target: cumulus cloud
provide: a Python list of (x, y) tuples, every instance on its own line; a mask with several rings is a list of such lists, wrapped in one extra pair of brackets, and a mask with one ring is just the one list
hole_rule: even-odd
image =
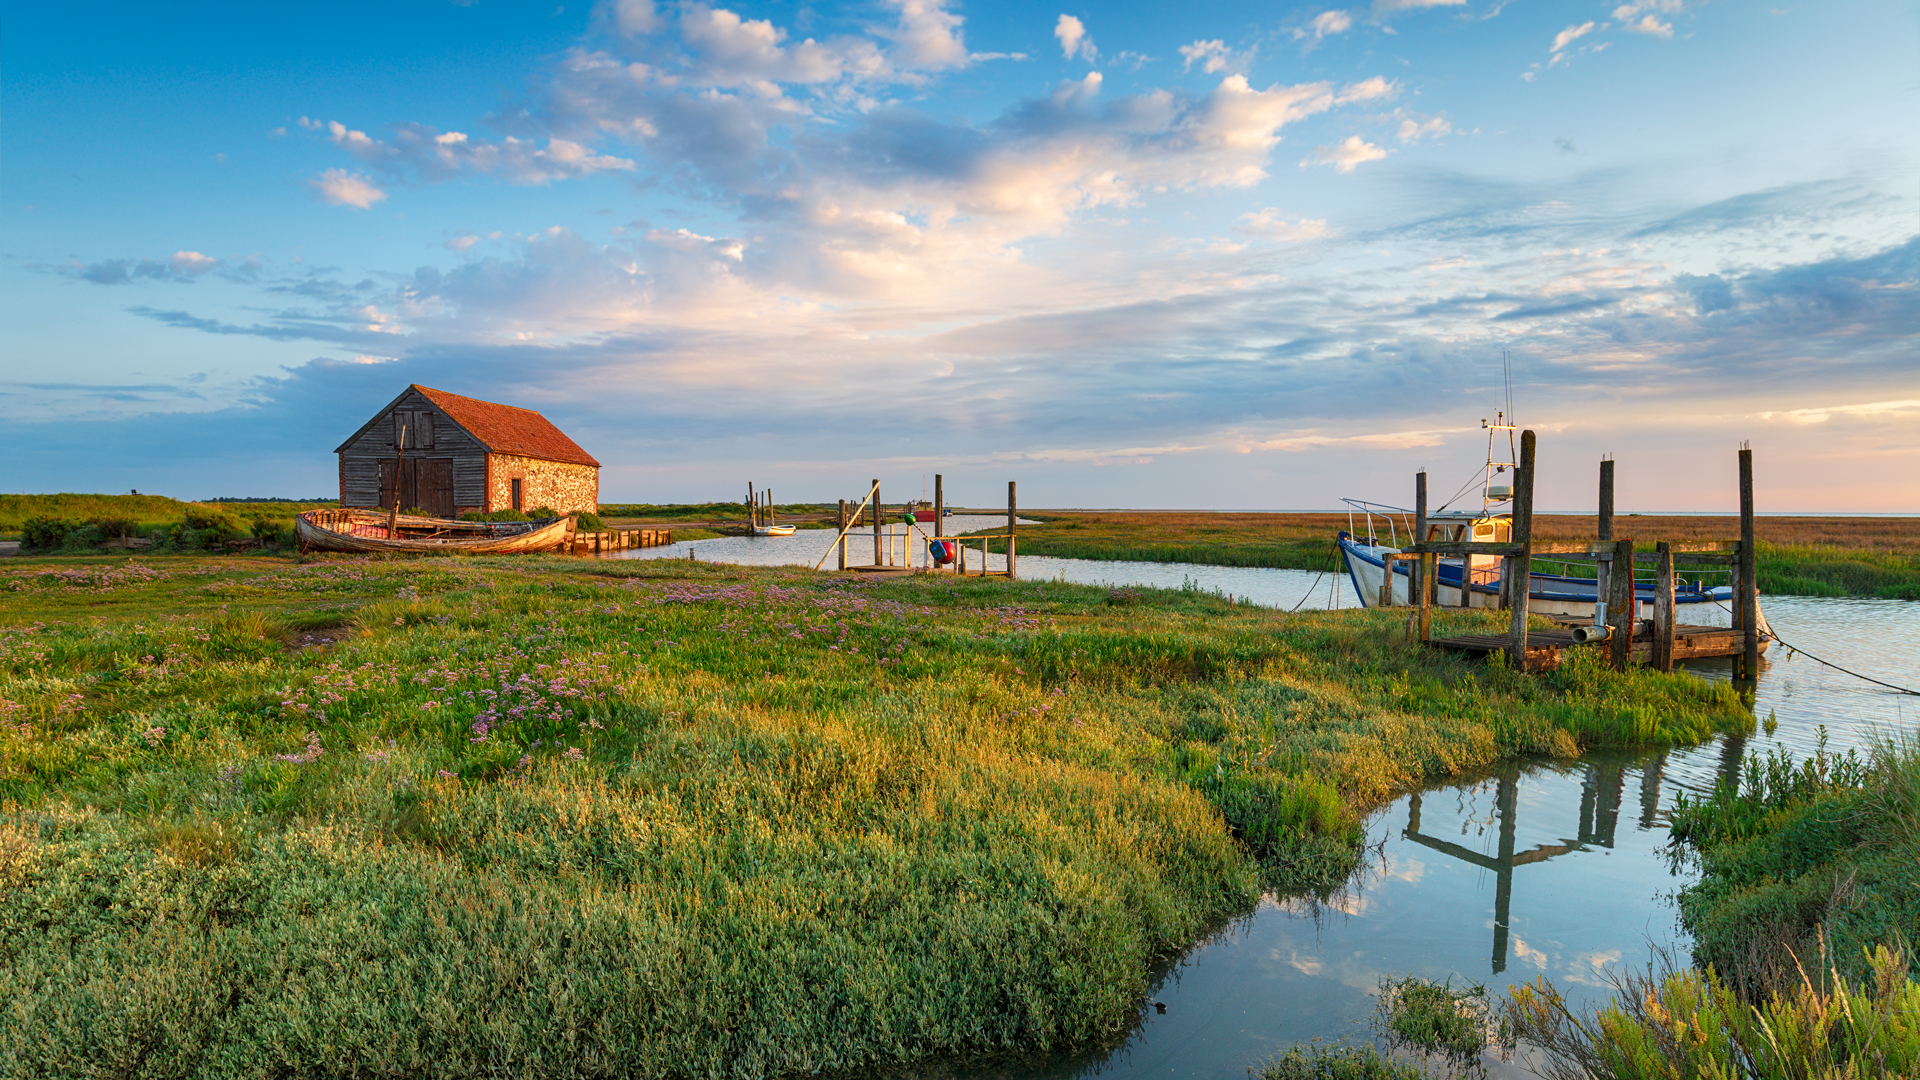
[(1057, 20), (1054, 33), (1062, 48), (1063, 57), (1070, 60), (1080, 56), (1091, 62), (1097, 55), (1097, 49), (1088, 34), (1082, 21), (1075, 16), (1062, 13)]
[(989, 57), (972, 55), (967, 51), (961, 30), (964, 20), (950, 11), (941, 0), (889, 0), (899, 12), (898, 24), (885, 34), (897, 47), (896, 62), (908, 69), (940, 70), (965, 66), (975, 60)]
[(330, 205), (342, 205), (364, 210), (387, 198), (387, 194), (381, 190), (366, 176), (338, 168), (327, 170), (309, 183), (320, 200)]
[(1443, 117), (1408, 112), (1399, 113), (1400, 122), (1395, 136), (1403, 143), (1410, 143), (1429, 136), (1438, 138), (1450, 134), (1453, 130), (1450, 122)]
[(1316, 147), (1307, 158), (1300, 163), (1302, 167), (1309, 165), (1330, 165), (1343, 174), (1351, 172), (1361, 164), (1387, 157), (1387, 151), (1354, 135), (1336, 145)]
[(1397, 85), (1381, 76), (1376, 76), (1349, 85), (1340, 92), (1337, 100), (1340, 104), (1388, 98), (1397, 93)]
[[(635, 167), (632, 160), (594, 153), (581, 143), (560, 137), (549, 138), (543, 148), (536, 141), (507, 136), (497, 141), (473, 138), (460, 131), (444, 131), (413, 123), (396, 124), (391, 141), (378, 139), (333, 120), (324, 122), (302, 117), (299, 125), (316, 132), (370, 166), (395, 177), (411, 173), (433, 181), (449, 179), (466, 171), (499, 175), (517, 185), (537, 185), (599, 173), (629, 171)], [(315, 183), (330, 185), (339, 196), (322, 187), (323, 197), (331, 203), (366, 207), (386, 197), (367, 179), (333, 168)]]
[(1351, 29), (1353, 22), (1352, 16), (1344, 10), (1332, 9), (1315, 16), (1305, 27), (1294, 30), (1294, 37), (1298, 39), (1310, 36), (1317, 40), (1336, 34), (1344, 33)]
[(1201, 63), (1204, 73), (1215, 73), (1227, 68), (1232, 54), (1221, 39), (1197, 40), (1187, 45), (1180, 46), (1178, 50), (1184, 61), (1182, 72), (1190, 70), (1195, 63)]
[(1332, 235), (1326, 220), (1301, 217), (1291, 221), (1279, 210), (1269, 207), (1262, 210), (1241, 215), (1234, 227), (1236, 231), (1269, 239), (1288, 242), (1323, 238)]
[(193, 277), (203, 275), (219, 265), (219, 260), (195, 251), (183, 251), (175, 252), (169, 262), (170, 268), (177, 275)]
[(1622, 28), (1632, 32), (1670, 39), (1673, 33), (1672, 23), (1658, 19), (1658, 13), (1673, 14), (1682, 10), (1682, 0), (1636, 0), (1615, 8), (1612, 15)]
[(1559, 63), (1563, 58), (1564, 50), (1573, 42), (1593, 31), (1597, 26), (1596, 22), (1590, 20), (1585, 23), (1570, 25), (1556, 35), (1550, 48), (1553, 63)]

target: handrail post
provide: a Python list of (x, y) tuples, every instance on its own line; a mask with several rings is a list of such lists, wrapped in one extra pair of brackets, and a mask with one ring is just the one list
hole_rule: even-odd
[(879, 493), (879, 478), (873, 478), (871, 489), (872, 496), (874, 560), (875, 567), (884, 566), (883, 538), (882, 534), (883, 518)]
[(837, 563), (838, 570), (845, 571), (848, 563), (846, 538), (845, 534), (847, 525), (847, 506), (846, 501), (843, 497), (839, 502), (837, 521), (838, 534), (836, 544), (838, 558)]

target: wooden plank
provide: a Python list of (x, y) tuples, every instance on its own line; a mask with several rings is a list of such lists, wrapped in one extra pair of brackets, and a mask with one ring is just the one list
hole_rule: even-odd
[(1473, 542), (1455, 541), (1441, 541), (1409, 545), (1401, 550), (1410, 553), (1427, 553), (1458, 555), (1466, 554), (1500, 556), (1510, 556), (1520, 552), (1520, 545), (1512, 543)]

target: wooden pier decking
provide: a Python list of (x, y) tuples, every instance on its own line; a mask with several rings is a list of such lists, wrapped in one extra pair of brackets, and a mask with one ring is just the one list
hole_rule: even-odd
[[(1675, 624), (1672, 659), (1678, 661), (1711, 657), (1740, 657), (1746, 649), (1746, 632), (1724, 627)], [(1588, 623), (1556, 620), (1559, 624), (1553, 629), (1529, 629), (1526, 642), (1525, 669), (1530, 672), (1546, 672), (1559, 667), (1567, 650), (1574, 648), (1610, 648), (1609, 642), (1577, 643), (1573, 637), (1573, 627)], [(1432, 646), (1484, 656), (1488, 653), (1510, 651), (1512, 640), (1510, 634), (1494, 635), (1467, 635), (1429, 639)], [(1630, 663), (1646, 664), (1653, 661), (1654, 629), (1650, 620), (1639, 620), (1628, 653)], [(1770, 641), (1763, 634), (1757, 650), (1764, 653)]]

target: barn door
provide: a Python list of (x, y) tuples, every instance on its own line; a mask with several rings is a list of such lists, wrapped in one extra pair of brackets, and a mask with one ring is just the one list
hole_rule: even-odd
[(379, 468), (379, 505), (381, 509), (390, 510), (396, 508), (396, 481), (395, 470), (396, 462), (391, 460), (380, 460), (378, 464)]
[(418, 507), (432, 511), (432, 505), (424, 501), (428, 488), (424, 475), (430, 466), (440, 466), (444, 471), (448, 513), (442, 516), (451, 517), (451, 461), (404, 460), (398, 463), (398, 483), (395, 482), (396, 462), (383, 459), (380, 464), (380, 505), (382, 509), (410, 509)]
[(419, 500), (418, 505), (427, 511), (430, 516), (451, 520), (455, 515), (451, 459), (427, 459), (419, 462), (418, 488)]

